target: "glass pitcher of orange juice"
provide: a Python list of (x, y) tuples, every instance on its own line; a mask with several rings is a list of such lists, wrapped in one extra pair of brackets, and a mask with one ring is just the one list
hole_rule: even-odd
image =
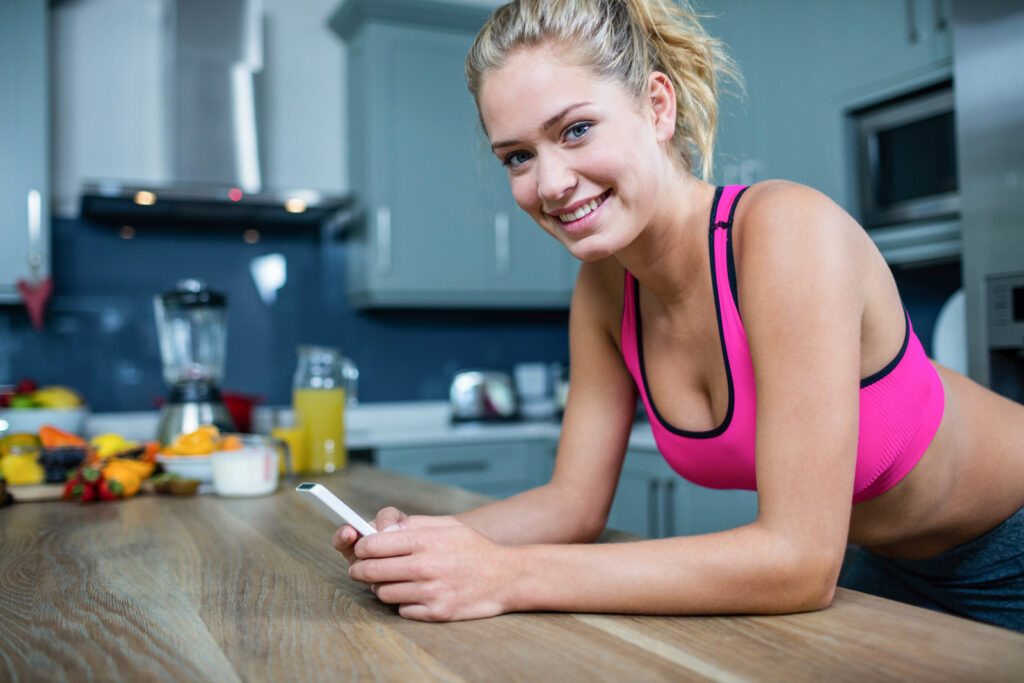
[(352, 363), (344, 358), (338, 348), (306, 345), (298, 347), (298, 361), (293, 386), (293, 406), (295, 427), (301, 430), (304, 453), (297, 461), (307, 472), (335, 472), (347, 466), (347, 454), (345, 446), (344, 411), (351, 381), (346, 366)]

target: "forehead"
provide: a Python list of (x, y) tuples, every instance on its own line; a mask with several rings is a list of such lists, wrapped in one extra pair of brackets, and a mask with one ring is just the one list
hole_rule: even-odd
[(533, 133), (549, 118), (570, 104), (588, 102), (607, 105), (616, 99), (627, 99), (627, 93), (618, 83), (597, 74), (594, 70), (579, 63), (570, 50), (548, 44), (516, 50), (501, 67), (488, 73), (483, 80), (478, 99), (481, 118), (491, 141)]

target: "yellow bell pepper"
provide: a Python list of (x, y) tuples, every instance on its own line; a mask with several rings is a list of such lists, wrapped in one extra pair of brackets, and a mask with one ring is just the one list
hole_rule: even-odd
[(45, 472), (43, 466), (38, 463), (35, 454), (31, 453), (24, 454), (7, 454), (0, 458), (0, 472), (10, 485), (17, 485), (38, 484), (43, 481)]

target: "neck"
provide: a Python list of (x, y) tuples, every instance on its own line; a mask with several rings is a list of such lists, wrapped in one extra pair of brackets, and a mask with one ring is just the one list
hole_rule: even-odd
[(650, 222), (630, 245), (616, 254), (618, 261), (637, 278), (641, 285), (666, 306), (686, 301), (705, 278), (706, 243), (710, 208), (714, 197), (715, 187), (687, 173), (673, 175), (658, 192), (658, 208), (654, 213)]

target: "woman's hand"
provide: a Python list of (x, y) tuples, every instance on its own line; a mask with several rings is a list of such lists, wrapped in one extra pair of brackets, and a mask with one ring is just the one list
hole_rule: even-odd
[(506, 601), (511, 580), (510, 549), (494, 543), (478, 532), (451, 517), (411, 516), (398, 523), (397, 527), (359, 540), (354, 547), (356, 561), (348, 568), (351, 578), (367, 583), (382, 602), (399, 605), (399, 614), (407, 618), (426, 621), (449, 621), (482, 618), (497, 615), (511, 610)]
[[(356, 560), (353, 548), (359, 537), (358, 533), (351, 525), (346, 525), (339, 528), (333, 536), (333, 545), (346, 559), (351, 566)], [(378, 512), (375, 520), (369, 522), (375, 529), (388, 529), (392, 527), (396, 527), (407, 518), (406, 514), (393, 507), (387, 507)]]

